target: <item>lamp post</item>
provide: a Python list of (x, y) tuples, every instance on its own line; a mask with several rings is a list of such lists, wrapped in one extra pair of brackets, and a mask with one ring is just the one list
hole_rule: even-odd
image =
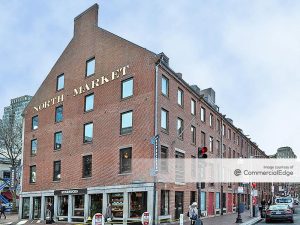
[[(241, 212), (240, 214), (241, 211), (240, 206), (241, 202), (240, 201), (240, 196), (241, 198), (240, 194), (239, 185), (238, 187), (238, 214), (236, 219), (236, 223), (243, 223), (241, 216)], [(237, 184), (240, 185), (240, 184), (241, 183)]]

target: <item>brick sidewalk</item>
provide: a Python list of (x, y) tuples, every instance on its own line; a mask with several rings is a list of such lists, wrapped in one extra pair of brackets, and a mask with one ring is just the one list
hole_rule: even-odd
[[(202, 220), (204, 225), (232, 225), (236, 224), (237, 213), (233, 213), (231, 214), (224, 215), (222, 216), (218, 216), (207, 218), (203, 218)], [(246, 222), (254, 218), (250, 217), (250, 212), (247, 210), (245, 210), (245, 212), (241, 214), (242, 220), (244, 222)]]

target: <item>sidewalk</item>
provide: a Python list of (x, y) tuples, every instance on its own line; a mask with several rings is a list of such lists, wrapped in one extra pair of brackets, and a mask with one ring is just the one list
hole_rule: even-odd
[[(203, 224), (206, 225), (236, 225), (237, 223), (236, 224), (237, 213), (232, 213), (234, 214), (229, 214), (221, 216), (217, 216), (208, 218), (203, 218)], [(243, 223), (249, 222), (253, 219), (255, 218), (251, 217), (250, 216), (250, 212), (247, 210), (245, 210), (245, 212), (241, 214), (242, 219)], [(252, 224), (254, 224), (253, 222)]]
[(3, 224), (9, 224), (14, 223), (19, 221), (18, 216), (18, 214), (16, 213), (12, 214), (10, 213), (6, 213), (6, 219), (4, 219), (3, 215), (0, 220), (0, 224), (2, 225)]

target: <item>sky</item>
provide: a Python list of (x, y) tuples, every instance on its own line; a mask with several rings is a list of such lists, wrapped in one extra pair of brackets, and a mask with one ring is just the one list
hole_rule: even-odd
[(235, 126), (239, 127), (268, 154), (274, 154), (279, 147), (290, 146), (300, 158), (299, 130), (300, 118), (298, 114), (300, 107), (300, 62), (300, 1), (284, 0), (234, 0), (153, 0), (149, 1), (131, 0), (102, 0), (98, 1), (84, 0), (50, 0), (46, 1), (32, 0), (11, 0), (0, 2), (0, 88), (1, 92), (0, 109), (0, 117), (2, 117), (4, 107), (10, 104), (10, 99), (24, 95), (34, 95), (40, 85), (72, 37), (74, 17), (95, 3), (99, 3), (99, 26), (128, 40), (157, 53), (164, 52), (170, 59), (170, 65), (173, 70), (183, 74), (183, 79), (190, 84), (196, 84), (202, 89), (212, 87), (216, 93), (216, 102), (221, 112), (233, 120)]

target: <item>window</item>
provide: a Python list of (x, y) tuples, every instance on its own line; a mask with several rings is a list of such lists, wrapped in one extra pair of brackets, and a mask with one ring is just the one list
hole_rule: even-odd
[(183, 120), (181, 118), (177, 118), (177, 134), (179, 138), (183, 139), (183, 128), (184, 130), (183, 124)]
[(168, 131), (169, 117), (169, 112), (167, 110), (163, 109), (161, 109), (161, 127), (164, 131)]
[(63, 89), (64, 89), (64, 74), (62, 74), (58, 76), (57, 77), (56, 90), (59, 91)]
[(161, 190), (161, 216), (165, 216), (170, 214), (169, 211), (169, 190)]
[(228, 139), (231, 140), (231, 129), (228, 128)]
[(55, 122), (61, 122), (63, 119), (63, 106), (62, 105), (57, 107), (56, 106), (55, 115)]
[(220, 142), (221, 141), (217, 140), (217, 147), (216, 145), (217, 149), (217, 153), (219, 157), (220, 155)]
[(239, 145), (240, 139), (239, 135), (238, 137), (237, 135), (237, 145)]
[(35, 166), (30, 166), (30, 178), (29, 182), (32, 183), (36, 183), (36, 166), (34, 165)]
[(234, 131), (233, 133), (233, 138), (235, 144), (236, 142), (236, 135)]
[(38, 129), (38, 121), (39, 123), (38, 119), (38, 115), (37, 115), (33, 117), (32, 118), (32, 130), (34, 130)]
[(86, 95), (85, 98), (85, 103), (84, 110), (85, 112), (90, 111), (94, 109), (94, 94), (88, 94), (90, 95)]
[(88, 143), (92, 142), (93, 138), (93, 123), (86, 123), (88, 124), (84, 124), (84, 143)]
[(210, 127), (213, 128), (213, 116), (210, 112), (209, 123)]
[(62, 143), (62, 132), (60, 131), (61, 132), (56, 132), (54, 135), (54, 149), (57, 150), (61, 149)]
[(86, 155), (88, 156), (83, 156), (83, 166), (82, 177), (84, 178), (93, 176), (92, 175), (92, 155)]
[(124, 80), (122, 81), (121, 88), (121, 97), (122, 99), (131, 97), (132, 95), (133, 97), (133, 78), (128, 78), (130, 79)]
[(132, 120), (132, 111), (128, 111), (128, 112), (121, 113), (121, 129), (120, 133), (123, 134), (127, 134), (132, 132), (133, 121)]
[(223, 144), (222, 155), (223, 153), (223, 158), (226, 158), (226, 146), (227, 145)]
[(235, 158), (236, 157), (236, 153), (234, 149), (233, 151), (233, 155), (232, 158)]
[(54, 161), (53, 172), (53, 181), (60, 181), (61, 177), (61, 161)]
[(223, 123), (222, 132), (222, 134), (225, 138), (226, 134), (226, 127)]
[(132, 152), (132, 148), (130, 147), (128, 148), (120, 149), (120, 171), (121, 175), (123, 173), (131, 173), (131, 166)]
[(209, 148), (210, 152), (213, 152), (213, 137), (210, 136), (209, 141)]
[(162, 76), (162, 94), (168, 97), (169, 95), (169, 80), (164, 76)]
[(221, 128), (221, 124), (219, 119), (217, 119), (217, 130), (220, 134)]
[(183, 104), (184, 98), (184, 94), (183, 90), (179, 89), (178, 88), (178, 92), (177, 96), (178, 100), (177, 101), (180, 106), (183, 106), (184, 102)]
[(191, 113), (192, 115), (196, 115), (196, 101), (193, 99), (191, 99)]
[(185, 181), (185, 171), (184, 160), (183, 160), (185, 157), (184, 153), (178, 152), (180, 151), (175, 151), (175, 182), (184, 183)]
[(201, 133), (201, 147), (205, 147), (206, 145), (206, 139), (205, 141), (206, 137), (206, 135), (202, 130)]
[(167, 157), (168, 159), (168, 148), (164, 146), (161, 146), (161, 168), (160, 168), (162, 172), (167, 172), (168, 170)]
[(32, 141), (31, 139), (31, 155), (36, 155), (37, 151), (37, 139), (33, 139)]
[(192, 144), (196, 144), (196, 128), (193, 126), (191, 126), (191, 130)]
[(93, 75), (95, 72), (95, 58), (91, 58), (93, 59), (89, 59), (87, 62), (86, 60), (86, 77)]
[(206, 112), (205, 108), (201, 107), (200, 118), (202, 122), (205, 122), (206, 118), (205, 117)]
[(232, 151), (230, 147), (228, 149), (228, 158), (229, 158), (233, 157), (231, 156), (232, 152), (231, 154)]

